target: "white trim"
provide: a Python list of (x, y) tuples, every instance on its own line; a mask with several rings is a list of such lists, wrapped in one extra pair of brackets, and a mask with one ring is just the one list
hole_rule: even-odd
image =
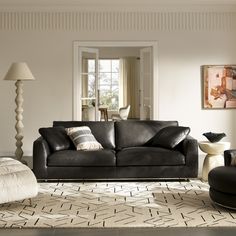
[[(73, 42), (73, 48), (74, 48), (73, 52), (73, 56), (74, 60), (73, 61), (73, 94), (72, 98), (73, 108), (72, 114), (73, 120), (81, 120), (82, 115), (81, 112), (81, 82), (79, 78), (81, 73), (81, 69), (79, 63), (79, 59), (82, 58), (82, 52), (86, 52), (93, 53), (96, 55), (96, 64), (95, 69), (96, 67), (95, 76), (96, 85), (95, 88), (95, 97), (97, 97), (97, 91), (98, 83), (97, 85), (98, 78), (97, 80), (98, 74), (98, 50), (94, 48), (82, 47), (79, 46), (77, 41)], [(97, 107), (98, 107), (97, 100), (95, 100), (95, 108), (96, 112), (95, 113), (96, 115), (95, 120), (98, 120), (98, 116)]]
[[(78, 98), (79, 96), (77, 91), (79, 91), (78, 88), (78, 69), (79, 47), (152, 47), (153, 51), (153, 113), (151, 116), (155, 120), (157, 120), (159, 116), (158, 112), (159, 106), (158, 107), (159, 102), (158, 81), (158, 54), (157, 41), (77, 41), (73, 42), (73, 53), (74, 57), (73, 66), (74, 64), (73, 71), (73, 98), (72, 96), (73, 102), (73, 120), (78, 120), (78, 107), (79, 106), (78, 102)], [(77, 86), (76, 88), (74, 87)]]
[(146, 81), (142, 80), (147, 76), (146, 71), (144, 73), (144, 53), (149, 53), (150, 58), (150, 62), (153, 62), (153, 55), (152, 57), (153, 52), (153, 48), (149, 47), (145, 47), (145, 48), (140, 49), (140, 117), (141, 121), (143, 119), (149, 118), (147, 119), (153, 119), (153, 97), (154, 91), (150, 88), (153, 88), (153, 65), (154, 64), (150, 65), (148, 73), (150, 78), (152, 78), (149, 85), (150, 92), (149, 96), (150, 104), (150, 117), (147, 117), (147, 114), (144, 114), (144, 110), (143, 109), (145, 105), (144, 102), (146, 98), (144, 98), (144, 81), (146, 85)]
[(73, 87), (72, 102), (73, 106), (72, 113), (73, 120), (78, 120), (78, 107), (80, 102), (79, 95), (78, 90), (79, 92), (79, 72), (78, 65), (79, 57), (78, 42), (73, 42)]

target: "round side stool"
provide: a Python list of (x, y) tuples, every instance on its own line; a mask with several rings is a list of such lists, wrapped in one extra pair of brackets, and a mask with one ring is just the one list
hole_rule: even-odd
[(207, 181), (208, 179), (208, 175), (209, 171), (216, 167), (220, 166), (224, 166), (224, 158), (222, 154), (223, 154), (224, 150), (226, 150), (230, 148), (230, 142), (218, 142), (212, 143), (208, 141), (201, 141), (203, 142), (199, 142), (199, 147), (204, 153), (208, 153), (207, 154), (204, 160), (202, 172), (202, 179), (203, 181)]
[(234, 166), (222, 166), (212, 169), (209, 173), (208, 178), (208, 182), (210, 186), (209, 194), (211, 199), (217, 204), (222, 206), (228, 208), (236, 210), (236, 187), (235, 189), (236, 183), (236, 167)]

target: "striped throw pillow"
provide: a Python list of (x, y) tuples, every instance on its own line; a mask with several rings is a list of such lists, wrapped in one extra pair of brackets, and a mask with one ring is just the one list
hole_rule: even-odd
[(77, 150), (96, 150), (103, 149), (102, 145), (97, 141), (91, 132), (90, 128), (86, 126), (82, 126), (80, 127), (76, 127), (66, 128), (66, 131), (68, 135), (71, 139), (75, 146)]

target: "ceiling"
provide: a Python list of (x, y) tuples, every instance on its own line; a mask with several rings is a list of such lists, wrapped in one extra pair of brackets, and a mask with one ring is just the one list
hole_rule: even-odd
[(236, 5), (236, 0), (0, 0), (0, 6), (39, 6), (58, 5), (56, 6), (62, 5), (66, 6), (70, 5), (85, 6), (93, 6), (97, 5), (102, 6), (119, 6), (130, 5), (135, 6), (146, 5), (144, 6), (151, 5)]
[(18, 11), (27, 9), (28, 10), (37, 11), (41, 10), (44, 11), (50, 10), (57, 11), (55, 10), (71, 11), (84, 10), (101, 11), (112, 10), (131, 11), (135, 10), (142, 11), (148, 10), (147, 11), (187, 11), (213, 11), (236, 12), (236, 0), (0, 0), (0, 11)]

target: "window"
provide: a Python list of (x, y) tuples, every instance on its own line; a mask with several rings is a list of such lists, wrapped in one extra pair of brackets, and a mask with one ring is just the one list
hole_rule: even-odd
[[(108, 110), (118, 110), (119, 108), (119, 72), (119, 67), (120, 67), (119, 63), (119, 59), (100, 59), (99, 62), (99, 77), (98, 88), (100, 92), (100, 105), (106, 105), (108, 108)], [(88, 61), (88, 74), (93, 73), (94, 73), (95, 69), (95, 61), (90, 59)], [(91, 76), (89, 76), (88, 81), (88, 89), (89, 91), (93, 91), (94, 85), (94, 78)]]

